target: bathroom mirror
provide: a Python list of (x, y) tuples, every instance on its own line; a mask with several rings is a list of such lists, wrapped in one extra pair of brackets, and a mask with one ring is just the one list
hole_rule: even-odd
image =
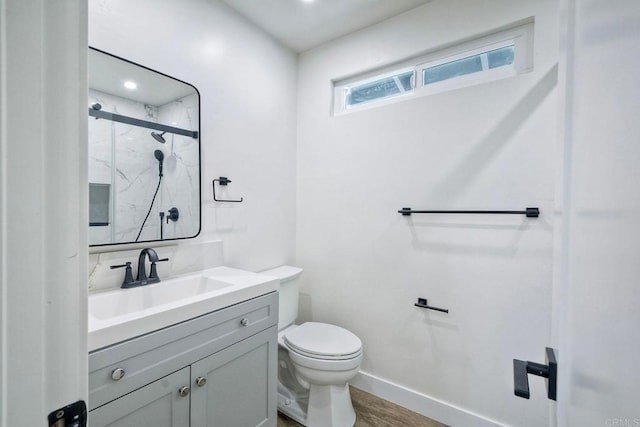
[(198, 91), (194, 86), (156, 71), (93, 48), (89, 48), (88, 59), (89, 79), (88, 120), (88, 166), (90, 207), (89, 244), (95, 246), (191, 238), (199, 235), (201, 211), (200, 190), (200, 100)]

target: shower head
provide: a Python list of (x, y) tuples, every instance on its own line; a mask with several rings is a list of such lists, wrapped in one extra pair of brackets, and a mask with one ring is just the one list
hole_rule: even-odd
[(160, 149), (159, 151), (158, 149), (154, 151), (154, 155), (157, 160), (158, 160), (159, 164), (159, 176), (162, 176), (163, 166), (164, 154)]
[(166, 141), (163, 136), (166, 132), (167, 131), (160, 133), (155, 132), (151, 132), (151, 136), (157, 141), (164, 144)]

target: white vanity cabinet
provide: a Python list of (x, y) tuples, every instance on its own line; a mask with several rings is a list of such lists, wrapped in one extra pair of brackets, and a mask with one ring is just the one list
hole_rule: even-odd
[(159, 426), (188, 427), (190, 418), (190, 405), (188, 394), (181, 396), (178, 390), (190, 382), (190, 371), (188, 367), (169, 375), (89, 412), (89, 426), (141, 426)]
[[(270, 338), (273, 330), (267, 330), (214, 354), (191, 365), (193, 392), (191, 396), (191, 427), (217, 426), (221, 427), (244, 426), (276, 426), (277, 397), (271, 393), (277, 391), (277, 341)], [(206, 384), (197, 386), (204, 379)], [(273, 366), (272, 370), (264, 368), (268, 366)], [(277, 325), (275, 334), (277, 339)]]
[(91, 352), (89, 356), (89, 427), (113, 426), (126, 427), (163, 426), (195, 427), (214, 426), (228, 427), (276, 426), (277, 356), (277, 333), (278, 293), (274, 292), (120, 343)]

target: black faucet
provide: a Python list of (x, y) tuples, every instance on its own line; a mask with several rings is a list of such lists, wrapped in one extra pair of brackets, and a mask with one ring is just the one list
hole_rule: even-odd
[[(157, 254), (155, 250), (151, 248), (145, 248), (140, 251), (138, 262), (138, 269), (137, 276), (136, 280), (142, 285), (159, 282), (160, 280), (157, 274), (156, 263), (159, 262), (168, 261), (169, 258), (159, 259)], [(145, 260), (148, 255), (149, 260), (151, 263), (150, 273), (147, 278), (146, 271)]]
[[(159, 262), (168, 261), (169, 258), (159, 259), (155, 250), (151, 248), (145, 248), (140, 251), (138, 262), (138, 268), (136, 280), (134, 282), (131, 270), (131, 263), (129, 262), (123, 265), (117, 265), (111, 266), (111, 269), (125, 267), (125, 278), (120, 288), (131, 288), (159, 282), (161, 281), (157, 274), (156, 263)], [(148, 257), (151, 264), (150, 273), (148, 278), (146, 272), (146, 258)]]

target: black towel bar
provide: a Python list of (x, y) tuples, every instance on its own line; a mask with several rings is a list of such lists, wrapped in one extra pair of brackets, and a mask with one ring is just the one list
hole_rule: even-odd
[(413, 210), (407, 207), (405, 207), (397, 211), (404, 216), (409, 216), (414, 213), (425, 214), (516, 214), (525, 215), (530, 218), (535, 218), (539, 217), (539, 209), (535, 207), (528, 207), (523, 211), (513, 211), (491, 210)]

